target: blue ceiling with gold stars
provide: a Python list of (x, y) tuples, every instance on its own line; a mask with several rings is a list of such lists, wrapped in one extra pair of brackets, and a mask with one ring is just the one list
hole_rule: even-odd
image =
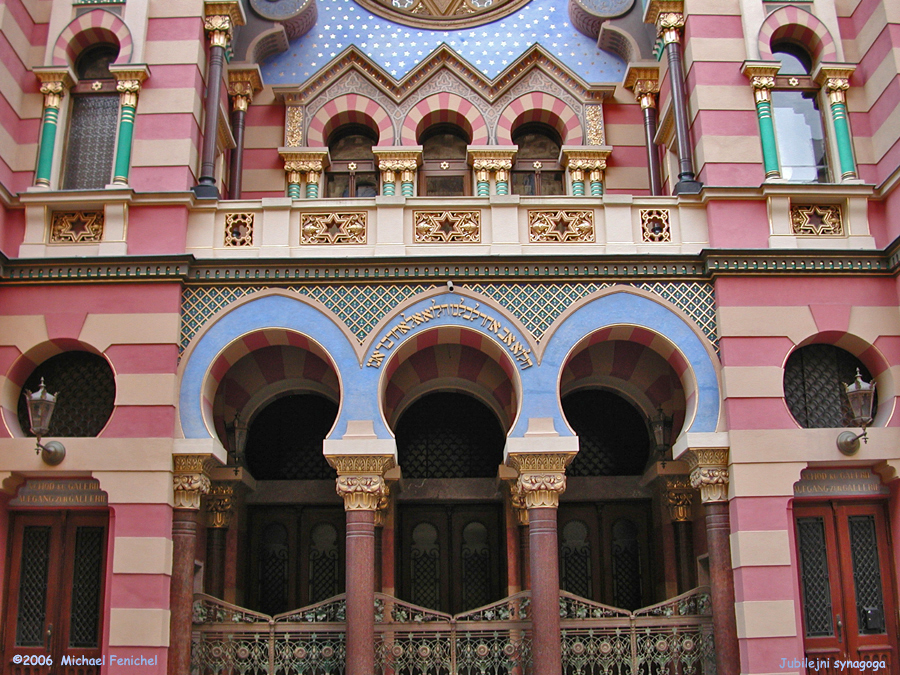
[(372, 14), (351, 0), (318, 0), (318, 21), (309, 32), (292, 42), (287, 51), (272, 57), (261, 66), (266, 84), (302, 84), (352, 44), (395, 79), (401, 79), (444, 42), (488, 78), (493, 79), (533, 45), (538, 43), (588, 83), (605, 83), (622, 81), (626, 64), (617, 56), (599, 49), (595, 41), (576, 30), (569, 21), (566, 0), (533, 0), (518, 11), (502, 19), (473, 28), (457, 30), (429, 30), (401, 25)]

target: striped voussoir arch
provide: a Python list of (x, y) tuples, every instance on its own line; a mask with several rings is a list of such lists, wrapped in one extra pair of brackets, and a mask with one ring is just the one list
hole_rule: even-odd
[(488, 128), (483, 116), (471, 102), (455, 94), (444, 92), (427, 97), (414, 106), (405, 119), (401, 131), (401, 145), (416, 145), (422, 133), (429, 127), (435, 124), (456, 124), (468, 134), (471, 145), (484, 145), (488, 143)]
[(394, 132), (389, 115), (381, 105), (368, 97), (357, 94), (344, 94), (324, 104), (310, 121), (307, 139), (309, 147), (325, 147), (328, 143), (330, 135), (341, 126), (348, 124), (360, 124), (369, 128), (378, 135), (377, 145), (389, 146), (394, 144)]
[(531, 92), (514, 100), (505, 109), (498, 120), (497, 141), (499, 145), (512, 145), (512, 132), (521, 124), (537, 122), (548, 124), (558, 132), (564, 145), (582, 145), (583, 129), (577, 114), (563, 101), (551, 95), (540, 92)]
[(788, 41), (802, 46), (809, 51), (815, 62), (828, 62), (838, 60), (835, 41), (823, 22), (807, 11), (789, 5), (772, 12), (763, 23), (759, 32), (758, 45), (761, 60), (774, 60), (772, 45), (782, 41)]
[(115, 64), (130, 63), (132, 57), (133, 47), (132, 37), (125, 23), (116, 15), (106, 10), (95, 9), (76, 18), (63, 29), (54, 46), (52, 60), (53, 66), (62, 66), (73, 65), (77, 57), (85, 48), (100, 43), (112, 43), (118, 45), (119, 51)]

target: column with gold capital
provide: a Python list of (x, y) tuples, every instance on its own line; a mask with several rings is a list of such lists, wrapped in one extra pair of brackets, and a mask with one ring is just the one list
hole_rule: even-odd
[(374, 635), (375, 549), (375, 513), (386, 505), (388, 490), (384, 474), (396, 464), (393, 454), (337, 455), (326, 455), (326, 459), (337, 472), (336, 492), (344, 501), (346, 516), (346, 613), (347, 626), (346, 649), (346, 675), (371, 675), (375, 669)]
[(206, 592), (217, 598), (224, 599), (225, 575), (226, 537), (232, 520), (234, 496), (234, 483), (225, 481), (218, 481), (212, 484), (206, 499), (206, 524), (207, 528), (206, 537), (207, 546), (206, 565)]
[(690, 482), (692, 487), (699, 490), (705, 512), (709, 563), (710, 584), (717, 673), (721, 675), (737, 675), (740, 671), (740, 658), (736, 624), (734, 578), (731, 564), (730, 527), (728, 492), (729, 474), (729, 452), (727, 448), (691, 448), (682, 458), (686, 459), (690, 470)]
[(664, 477), (664, 494), (673, 530), (676, 553), (677, 588), (679, 594), (691, 590), (694, 586), (694, 562), (692, 528), (692, 505), (694, 497), (694, 491), (691, 487), (689, 477), (685, 475), (673, 475)]
[(134, 127), (138, 94), (142, 84), (149, 76), (149, 68), (145, 65), (135, 64), (117, 65), (112, 64), (109, 69), (117, 79), (116, 89), (120, 94), (120, 113), (117, 145), (116, 150), (113, 177), (113, 185), (127, 185), (131, 161)]
[(244, 138), (246, 113), (253, 98), (262, 88), (262, 81), (259, 66), (255, 65), (251, 67), (231, 68), (228, 72), (228, 93), (232, 102), (232, 130), (235, 141), (235, 147), (232, 151), (229, 176), (229, 198), (234, 199), (241, 199)]
[(565, 468), (575, 456), (575, 452), (508, 452), (506, 463), (519, 473), (514, 489), (527, 510), (528, 519), (531, 580), (532, 652), (535, 675), (556, 675), (562, 671), (559, 598), (560, 594), (557, 523), (557, 511), (560, 496), (566, 489)]
[(173, 476), (174, 502), (172, 534), (173, 546), (173, 561), (170, 591), (170, 608), (171, 612), (168, 663), (168, 673), (190, 673), (194, 562), (196, 557), (196, 543), (201, 497), (209, 492), (210, 486), (207, 470), (208, 455), (175, 455)]
[(753, 88), (761, 139), (765, 175), (767, 179), (781, 177), (780, 167), (772, 111), (772, 90), (775, 84), (775, 77), (780, 67), (780, 62), (749, 62), (744, 62), (742, 69), (744, 74), (749, 77)]
[(846, 93), (849, 88), (849, 80), (855, 69), (855, 65), (823, 63), (818, 65), (814, 74), (814, 78), (818, 83), (823, 84), (828, 96), (839, 159), (842, 180), (855, 179), (857, 174), (853, 152), (848, 117), (846, 99)]
[(662, 189), (659, 152), (655, 140), (657, 130), (658, 114), (657, 110), (659, 89), (659, 69), (656, 64), (648, 65), (629, 65), (625, 79), (625, 87), (632, 90), (636, 100), (640, 105), (642, 112), (648, 161), (648, 171), (651, 195), (662, 195)]
[(36, 187), (49, 188), (52, 173), (53, 161), (61, 101), (74, 82), (74, 76), (71, 70), (67, 68), (51, 67), (40, 67), (33, 70), (41, 82), (40, 91), (44, 97), (40, 139), (40, 145), (34, 183)]
[(205, 117), (205, 123), (201, 155), (200, 177), (193, 190), (197, 198), (210, 199), (219, 199), (219, 194), (214, 176), (218, 134), (219, 108), (226, 48), (232, 38), (233, 28), (244, 25), (245, 19), (240, 0), (204, 0), (204, 29), (209, 37), (209, 47)]

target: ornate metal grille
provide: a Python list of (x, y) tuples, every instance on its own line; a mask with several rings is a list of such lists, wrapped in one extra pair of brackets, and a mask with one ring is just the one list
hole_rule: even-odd
[(494, 477), (502, 458), (505, 436), (496, 418), (488, 408), (470, 396), (452, 393), (439, 393), (426, 396), (415, 403), (403, 414), (397, 426), (397, 440), (399, 459), (405, 478), (441, 478)]
[(328, 464), (323, 455), (323, 440), (333, 424), (337, 414), (337, 407), (331, 400), (312, 394), (289, 396), (274, 401), (259, 414), (250, 426), (246, 452), (248, 467), (256, 480), (334, 480), (336, 473)]
[(320, 523), (313, 528), (311, 535), (312, 542), (309, 551), (309, 586), (310, 602), (316, 603), (336, 595), (340, 592), (340, 581), (338, 539), (337, 529), (329, 523)]
[(410, 555), (411, 589), (411, 598), (412, 602), (423, 607), (436, 608), (441, 606), (440, 597), (441, 582), (440, 575), (440, 561), (441, 555), (437, 529), (431, 523), (421, 523), (413, 529), (413, 542)]
[(26, 647), (31, 646), (41, 646), (43, 642), (46, 611), (46, 600), (51, 528), (46, 526), (25, 526), (23, 533), (23, 540), (19, 589), (16, 637), (16, 646)]
[[(114, 375), (108, 363), (101, 357), (87, 352), (73, 351), (54, 356), (40, 364), (26, 380), (22, 390), (37, 391), (42, 377), (51, 393), (59, 393), (48, 436), (69, 437), (96, 437), (106, 424), (113, 411), (116, 391)], [(18, 418), (22, 429), (30, 435), (30, 425), (24, 397), (20, 396), (18, 402)]]
[(566, 471), (568, 476), (636, 475), (642, 472), (648, 460), (649, 448), (649, 437), (644, 420), (634, 407), (622, 398), (612, 393), (598, 390), (581, 390), (568, 395), (562, 401), (563, 410), (567, 420), (579, 436), (579, 452)]
[(63, 184), (63, 189), (99, 189), (110, 183), (115, 146), (116, 127), (118, 119), (119, 101), (119, 94), (93, 94), (84, 96), (72, 96), (72, 115), (68, 136), (67, 162)]
[(487, 604), (492, 600), (491, 567), (490, 547), (488, 545), (488, 529), (480, 522), (471, 522), (463, 529), (463, 538), (461, 550), (462, 572), (463, 610), (473, 609)]
[(812, 637), (833, 635), (833, 622), (829, 573), (828, 569), (824, 525), (823, 519), (818, 517), (797, 518), (797, 531), (799, 542), (799, 551), (806, 635)]
[(77, 648), (94, 648), (99, 646), (99, 637), (98, 633), (103, 561), (104, 528), (81, 526), (76, 529), (74, 569), (73, 574), (69, 646)]
[(260, 604), (264, 612), (271, 614), (276, 614), (286, 610), (287, 606), (289, 554), (288, 547), (288, 532), (284, 525), (276, 522), (267, 526), (263, 536), (260, 569)]
[(614, 523), (612, 530), (613, 538), (611, 543), (614, 605), (632, 610), (640, 608), (642, 595), (641, 588), (641, 567), (640, 554), (637, 536), (637, 528), (631, 520), (621, 519)]
[(870, 515), (848, 516), (848, 522), (853, 568), (853, 573), (856, 596), (856, 608), (860, 633), (867, 634), (885, 633), (883, 617), (884, 613), (878, 546), (874, 517)]
[(566, 591), (585, 598), (590, 598), (592, 594), (591, 579), (591, 551), (587, 527), (582, 521), (574, 520), (569, 522), (563, 527), (560, 566), (560, 578), (561, 588)]
[(864, 365), (852, 354), (832, 345), (817, 344), (804, 347), (795, 351), (788, 360), (785, 367), (784, 382), (785, 399), (794, 418), (802, 428), (837, 428), (849, 425), (850, 413), (843, 385), (853, 382), (858, 368), (864, 379), (871, 381), (871, 375)]

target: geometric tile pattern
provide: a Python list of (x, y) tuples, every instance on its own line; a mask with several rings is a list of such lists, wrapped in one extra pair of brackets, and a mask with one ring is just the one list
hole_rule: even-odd
[[(492, 298), (513, 314), (538, 341), (557, 317), (574, 302), (590, 294), (616, 285), (629, 286), (652, 293), (672, 303), (693, 320), (714, 347), (718, 350), (718, 342), (714, 285), (706, 281), (679, 281), (634, 283), (586, 281), (548, 282), (530, 281), (526, 282), (479, 282), (462, 284), (467, 288)], [(362, 343), (378, 322), (401, 302), (436, 285), (429, 283), (323, 283), (304, 285), (289, 285), (284, 289), (318, 300), (345, 323)], [(210, 318), (233, 302), (270, 286), (189, 286), (183, 291), (182, 303), (181, 350), (185, 349), (193, 337)]]

